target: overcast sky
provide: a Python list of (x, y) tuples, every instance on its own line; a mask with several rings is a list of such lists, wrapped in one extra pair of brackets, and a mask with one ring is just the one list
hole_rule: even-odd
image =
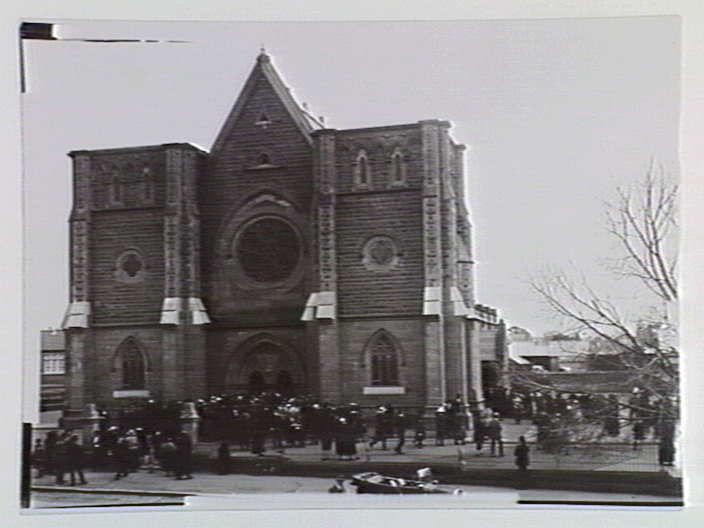
[(68, 218), (71, 202), (71, 169), (67, 151), (189, 141), (209, 150), (263, 44), (298, 101), (325, 117), (328, 126), (338, 129), (406, 123), (432, 118), (452, 121), (454, 140), (467, 145), (468, 202), (474, 226), (478, 301), (498, 308), (509, 325), (519, 325), (539, 334), (559, 327), (524, 283), (529, 276), (547, 265), (578, 266), (595, 285), (635, 312), (646, 310), (652, 299), (640, 296), (638, 284), (612, 280), (600, 269), (600, 261), (614, 254), (614, 246), (604, 232), (603, 203), (616, 189), (641, 177), (653, 158), (677, 176), (679, 89), (679, 20), (673, 17), (507, 21), (356, 23), (63, 23), (57, 33), (63, 38), (144, 38), (188, 41), (183, 43), (144, 43), (26, 42), (30, 92), (23, 99), (26, 217), (26, 343), (37, 343), (39, 329), (59, 325), (68, 301)]

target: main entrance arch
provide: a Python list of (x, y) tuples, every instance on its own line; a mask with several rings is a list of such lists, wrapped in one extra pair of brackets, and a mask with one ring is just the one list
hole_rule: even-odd
[(286, 343), (270, 336), (258, 336), (242, 344), (232, 355), (229, 361), (226, 378), (226, 393), (245, 393), (256, 394), (264, 391), (271, 392), (278, 392), (286, 395), (290, 395), (302, 392), (305, 387), (305, 372), (304, 367), (296, 351)]

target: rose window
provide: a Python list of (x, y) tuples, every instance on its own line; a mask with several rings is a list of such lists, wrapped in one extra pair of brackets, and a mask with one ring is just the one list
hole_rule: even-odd
[(137, 250), (127, 250), (118, 257), (115, 268), (115, 277), (118, 281), (126, 283), (133, 283), (142, 281), (145, 277), (145, 264), (142, 256)]
[(240, 233), (236, 241), (236, 252), (238, 261), (243, 271), (247, 277), (256, 282), (262, 283), (281, 282), (290, 277), (297, 267), (301, 256), (301, 250), (298, 236), (294, 229), (286, 222), (277, 218), (268, 217), (251, 222)]
[(368, 239), (364, 246), (362, 259), (365, 267), (371, 271), (377, 271), (382, 272), (391, 270), (398, 266), (400, 254), (396, 244), (393, 239), (387, 236), (376, 236)]

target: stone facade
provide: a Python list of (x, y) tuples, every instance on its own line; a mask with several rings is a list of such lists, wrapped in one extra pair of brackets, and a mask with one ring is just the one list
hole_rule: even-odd
[(482, 362), (505, 363), (505, 331), (494, 310), (475, 304), (471, 224), (465, 204), (464, 147), (451, 140), (449, 122), (432, 120), (417, 123), (348, 130), (326, 129), (295, 102), (267, 56), (262, 53), (209, 153), (185, 144), (74, 152), (74, 205), (71, 217), (71, 301), (66, 315), (68, 408), (76, 412), (92, 402), (109, 409), (133, 398), (187, 400), (215, 394), (263, 390), (312, 394), (331, 402), (355, 401), (361, 405), (434, 406), (459, 394), (466, 401), (482, 401)]

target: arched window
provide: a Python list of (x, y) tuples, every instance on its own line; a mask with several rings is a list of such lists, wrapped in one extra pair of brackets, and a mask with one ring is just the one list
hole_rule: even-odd
[(121, 377), (120, 382), (122, 390), (141, 390), (145, 389), (145, 363), (143, 354), (133, 339), (129, 338), (121, 344), (119, 350), (117, 360)]
[(362, 186), (368, 186), (371, 182), (371, 178), (369, 162), (366, 154), (363, 150), (359, 152), (356, 161), (356, 184)]
[(370, 345), (371, 378), (372, 386), (392, 386), (399, 385), (398, 352), (392, 339), (386, 332), (381, 332), (374, 339)]
[(118, 175), (113, 175), (110, 184), (110, 199), (113, 204), (121, 204), (123, 200), (123, 183)]
[(259, 156), (257, 161), (258, 165), (272, 165), (271, 158), (268, 153), (261, 153)]
[(391, 161), (391, 182), (396, 184), (401, 183), (405, 180), (404, 167), (403, 157), (402, 153), (397, 149), (392, 156)]
[(147, 167), (145, 167), (142, 172), (143, 197), (145, 201), (152, 201), (154, 194), (154, 184), (153, 175), (151, 174), (151, 170)]

